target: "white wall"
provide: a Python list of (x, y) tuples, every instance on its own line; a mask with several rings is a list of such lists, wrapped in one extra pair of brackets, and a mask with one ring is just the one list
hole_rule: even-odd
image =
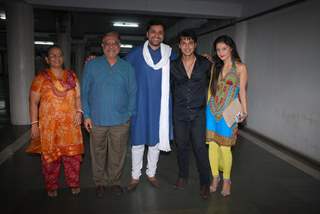
[[(249, 103), (249, 115), (247, 127), (260, 133), (314, 160), (320, 162), (320, 80), (320, 2), (316, 0), (310, 1), (248, 21), (245, 32), (246, 34), (246, 40), (245, 53), (245, 61), (247, 64), (249, 72), (249, 85), (248, 89)], [(200, 38), (199, 43), (203, 43), (200, 49), (206, 49), (208, 44), (212, 43), (213, 39), (219, 34), (224, 33), (236, 32), (237, 27), (231, 27), (221, 32), (215, 32), (214, 35), (207, 35)], [(240, 39), (235, 38), (236, 42)], [(242, 37), (240, 40), (245, 41)]]
[(242, 13), (243, 16), (250, 16), (264, 11), (269, 10), (282, 5), (292, 2), (294, 2), (294, 0), (244, 0), (244, 5)]
[(219, 36), (225, 34), (230, 35), (228, 36), (234, 37), (235, 33), (235, 29), (233, 28), (229, 28), (207, 34), (198, 38), (197, 51), (199, 54), (204, 53), (210, 53), (211, 55), (212, 51), (213, 41)]

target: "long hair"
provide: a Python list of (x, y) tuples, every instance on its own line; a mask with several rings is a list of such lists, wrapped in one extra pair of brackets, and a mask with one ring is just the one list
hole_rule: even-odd
[(230, 47), (232, 49), (231, 53), (232, 61), (233, 63), (237, 62), (241, 62), (241, 59), (238, 53), (235, 42), (233, 40), (230, 36), (226, 35), (221, 35), (223, 36), (220, 36), (214, 41), (213, 46), (213, 58), (214, 64), (212, 70), (211, 78), (210, 89), (212, 96), (215, 96), (216, 92), (217, 84), (219, 76), (223, 68), (224, 64), (224, 62), (218, 57), (217, 52), (217, 44), (219, 43), (223, 43)]

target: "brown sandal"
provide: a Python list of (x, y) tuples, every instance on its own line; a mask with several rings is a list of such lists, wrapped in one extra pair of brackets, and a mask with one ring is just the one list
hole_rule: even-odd
[(127, 189), (128, 192), (133, 191), (136, 189), (139, 184), (139, 180), (135, 179), (132, 178), (126, 189)]
[(80, 193), (80, 187), (73, 187), (75, 188), (71, 188), (71, 191), (73, 195), (79, 195)]
[(48, 197), (53, 198), (57, 197), (58, 195), (58, 194), (57, 190), (52, 190), (47, 192), (48, 196)]

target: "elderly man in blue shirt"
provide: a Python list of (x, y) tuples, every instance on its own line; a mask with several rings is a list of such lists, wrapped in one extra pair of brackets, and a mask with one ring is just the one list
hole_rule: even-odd
[(93, 177), (96, 187), (96, 194), (99, 198), (103, 197), (107, 185), (111, 187), (111, 191), (117, 194), (122, 194), (122, 189), (120, 185), (120, 180), (125, 159), (127, 148), (129, 134), (130, 118), (135, 113), (136, 103), (136, 91), (137, 91), (135, 74), (131, 65), (127, 62), (118, 57), (120, 50), (120, 40), (118, 32), (110, 32), (104, 35), (101, 46), (105, 54), (87, 62), (84, 69), (82, 86), (81, 90), (84, 115), (84, 124), (86, 129), (90, 134), (90, 146), (92, 163)]

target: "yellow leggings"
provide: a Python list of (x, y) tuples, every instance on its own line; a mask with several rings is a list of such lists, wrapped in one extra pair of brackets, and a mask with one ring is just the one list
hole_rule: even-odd
[(212, 174), (215, 177), (219, 176), (219, 170), (224, 172), (223, 173), (223, 179), (230, 179), (231, 170), (232, 166), (232, 158), (231, 147), (227, 146), (221, 146), (214, 142), (209, 142), (209, 158)]

